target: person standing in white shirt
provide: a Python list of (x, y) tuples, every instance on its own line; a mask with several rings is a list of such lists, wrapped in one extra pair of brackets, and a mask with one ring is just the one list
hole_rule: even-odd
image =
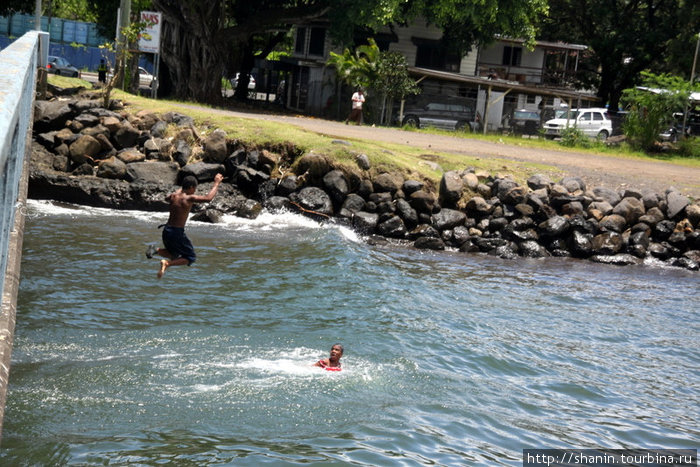
[(365, 100), (362, 88), (358, 88), (358, 89), (352, 96), (352, 108), (351, 112), (347, 118), (346, 117), (345, 123), (347, 124), (350, 119), (360, 125), (362, 124), (362, 107)]

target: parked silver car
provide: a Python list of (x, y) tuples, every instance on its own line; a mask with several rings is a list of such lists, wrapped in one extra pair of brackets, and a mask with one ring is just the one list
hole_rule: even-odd
[(80, 77), (80, 72), (77, 68), (72, 65), (65, 59), (61, 57), (55, 56), (48, 56), (47, 69), (48, 73), (54, 74), (62, 76), (75, 77)]
[(405, 109), (402, 125), (412, 126), (417, 128), (432, 127), (451, 130), (466, 130), (474, 131), (478, 130), (479, 124), (475, 121), (473, 109), (465, 103), (458, 100), (442, 99), (434, 99), (422, 105), (411, 106)]

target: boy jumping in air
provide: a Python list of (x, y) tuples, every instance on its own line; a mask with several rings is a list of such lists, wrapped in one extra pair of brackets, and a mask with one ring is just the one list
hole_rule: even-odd
[(149, 245), (146, 255), (150, 259), (155, 253), (168, 259), (162, 259), (157, 276), (160, 280), (168, 267), (182, 265), (190, 265), (197, 259), (191, 242), (185, 233), (184, 228), (193, 205), (197, 203), (212, 201), (223, 178), (223, 174), (217, 174), (214, 179), (214, 184), (210, 191), (207, 195), (195, 195), (198, 183), (194, 176), (188, 176), (184, 178), (181, 188), (167, 197), (170, 204), (170, 213), (168, 221), (163, 227), (162, 239), (165, 248), (158, 248), (153, 245)]

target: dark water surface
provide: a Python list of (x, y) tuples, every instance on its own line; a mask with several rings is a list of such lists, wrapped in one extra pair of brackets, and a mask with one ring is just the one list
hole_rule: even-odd
[[(146, 243), (159, 242), (161, 214), (62, 207), (32, 202), (25, 237), (16, 334), (0, 458), (2, 465), (114, 464), (169, 465), (351, 464), (362, 465), (521, 465), (523, 448), (697, 448), (699, 443), (700, 347), (698, 343), (700, 274), (650, 265), (620, 268), (561, 259), (505, 261), (492, 257), (367, 245), (345, 228), (321, 225), (294, 215), (265, 215), (254, 221), (231, 218), (219, 225), (192, 223), (187, 228), (199, 255), (193, 267), (172, 268), (161, 281), (156, 280), (157, 261), (143, 258)], [(325, 372), (309, 365), (326, 355), (335, 341), (345, 345), (344, 372)]]

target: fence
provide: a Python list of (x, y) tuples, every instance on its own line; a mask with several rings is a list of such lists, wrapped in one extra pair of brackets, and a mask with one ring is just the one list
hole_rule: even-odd
[[(41, 30), (49, 32), (53, 41), (68, 44), (73, 43), (88, 46), (98, 46), (108, 40), (100, 35), (96, 23), (89, 23), (58, 18), (49, 18), (42, 15), (41, 22)], [(5, 35), (9, 37), (19, 37), (27, 32), (35, 29), (35, 16), (31, 15), (18, 13), (7, 16), (0, 16), (0, 35)]]
[(3, 72), (0, 76), (0, 125), (0, 288), (2, 295), (0, 314), (0, 435), (2, 429), (16, 314), (16, 304), (23, 235), (27, 182), (28, 153), (30, 148), (32, 117), (37, 69), (40, 62), (45, 63), (48, 50), (48, 35), (37, 31), (27, 33), (0, 53), (0, 68)]

